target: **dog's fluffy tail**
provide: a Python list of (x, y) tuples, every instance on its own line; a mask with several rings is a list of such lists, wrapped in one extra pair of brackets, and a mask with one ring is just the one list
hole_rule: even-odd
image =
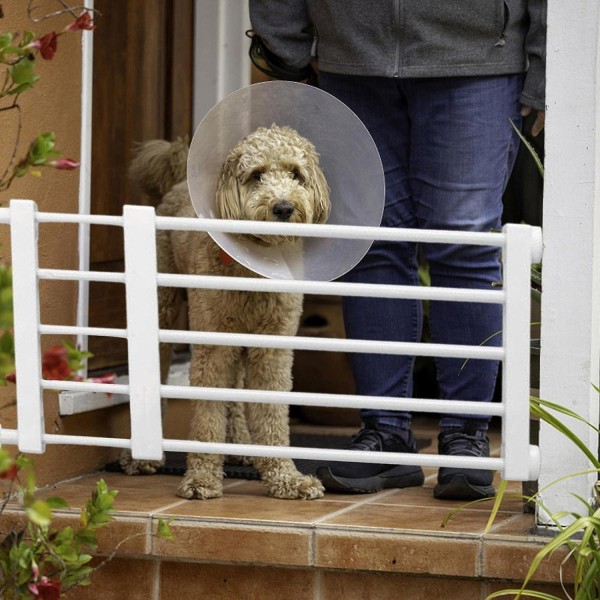
[(174, 186), (186, 179), (186, 168), (189, 145), (187, 139), (179, 138), (172, 142), (163, 140), (153, 140), (142, 143), (135, 150), (135, 156), (129, 167), (129, 176), (134, 183), (140, 187), (142, 191), (153, 199), (158, 200)]

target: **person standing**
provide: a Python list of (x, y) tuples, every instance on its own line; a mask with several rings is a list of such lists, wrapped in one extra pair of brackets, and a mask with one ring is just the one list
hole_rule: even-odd
[[(546, 0), (378, 0), (250, 0), (250, 17), (260, 58), (286, 78), (307, 79), (317, 73), (318, 85), (348, 105), (366, 125), (380, 153), (385, 175), (386, 193), (382, 226), (488, 232), (501, 227), (502, 195), (515, 160), (519, 141), (510, 122), (520, 125), (521, 116), (535, 114), (533, 136), (544, 127)], [(358, 265), (345, 277), (345, 281), (418, 286), (418, 252), (427, 261), (433, 286), (488, 289), (502, 278), (498, 248), (442, 244), (376, 242)], [(422, 338), (423, 310), (420, 301), (345, 297), (342, 304), (348, 338), (416, 342)], [(429, 325), (433, 343), (478, 345), (502, 328), (501, 305), (433, 301), (429, 303)], [(373, 463), (333, 462), (322, 464), (316, 473), (329, 491), (360, 493), (422, 485), (424, 477), (421, 467), (383, 464), (374, 458)], [(352, 364), (358, 395), (412, 397), (414, 356), (352, 354)], [(436, 358), (437, 381), (442, 399), (491, 402), (498, 371), (498, 361), (471, 360), (462, 368), (462, 359)], [(360, 451), (417, 452), (410, 412), (361, 410), (362, 427), (349, 447)], [(487, 417), (457, 414), (440, 417), (439, 454), (465, 456), (489, 456)], [(485, 469), (440, 468), (433, 496), (444, 499), (475, 499), (494, 495), (493, 473)], [(494, 336), (489, 344), (501, 344), (500, 336)]]

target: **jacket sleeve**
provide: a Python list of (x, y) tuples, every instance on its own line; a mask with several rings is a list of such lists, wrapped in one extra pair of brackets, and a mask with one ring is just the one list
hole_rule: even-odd
[(539, 110), (545, 110), (546, 33), (547, 17), (547, 0), (528, 0), (530, 25), (526, 40), (526, 50), (529, 62), (529, 67), (525, 79), (523, 91), (521, 97), (521, 103)]
[(270, 50), (287, 64), (294, 67), (304, 67), (310, 63), (313, 40), (312, 28), (305, 0), (250, 0), (249, 4), (251, 25), (254, 31), (262, 40)]

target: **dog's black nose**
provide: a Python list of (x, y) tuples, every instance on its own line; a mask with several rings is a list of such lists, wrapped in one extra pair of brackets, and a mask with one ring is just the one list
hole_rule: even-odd
[(273, 206), (272, 211), (273, 215), (280, 221), (288, 221), (290, 218), (294, 210), (292, 204), (286, 201), (279, 201)]

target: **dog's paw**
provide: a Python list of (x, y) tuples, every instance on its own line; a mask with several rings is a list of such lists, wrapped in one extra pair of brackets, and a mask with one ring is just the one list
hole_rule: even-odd
[(157, 461), (139, 460), (133, 459), (129, 451), (125, 451), (122, 455), (119, 461), (119, 464), (124, 473), (128, 475), (151, 475), (156, 473), (164, 464), (164, 460)]
[(177, 495), (186, 499), (206, 499), (222, 497), (222, 480), (217, 481), (213, 478), (207, 477), (200, 474), (186, 474), (179, 486), (177, 491)]
[(275, 498), (286, 499), (294, 499), (311, 500), (323, 498), (325, 490), (320, 480), (313, 476), (297, 473), (295, 474), (283, 474), (275, 481), (266, 483), (269, 494)]

